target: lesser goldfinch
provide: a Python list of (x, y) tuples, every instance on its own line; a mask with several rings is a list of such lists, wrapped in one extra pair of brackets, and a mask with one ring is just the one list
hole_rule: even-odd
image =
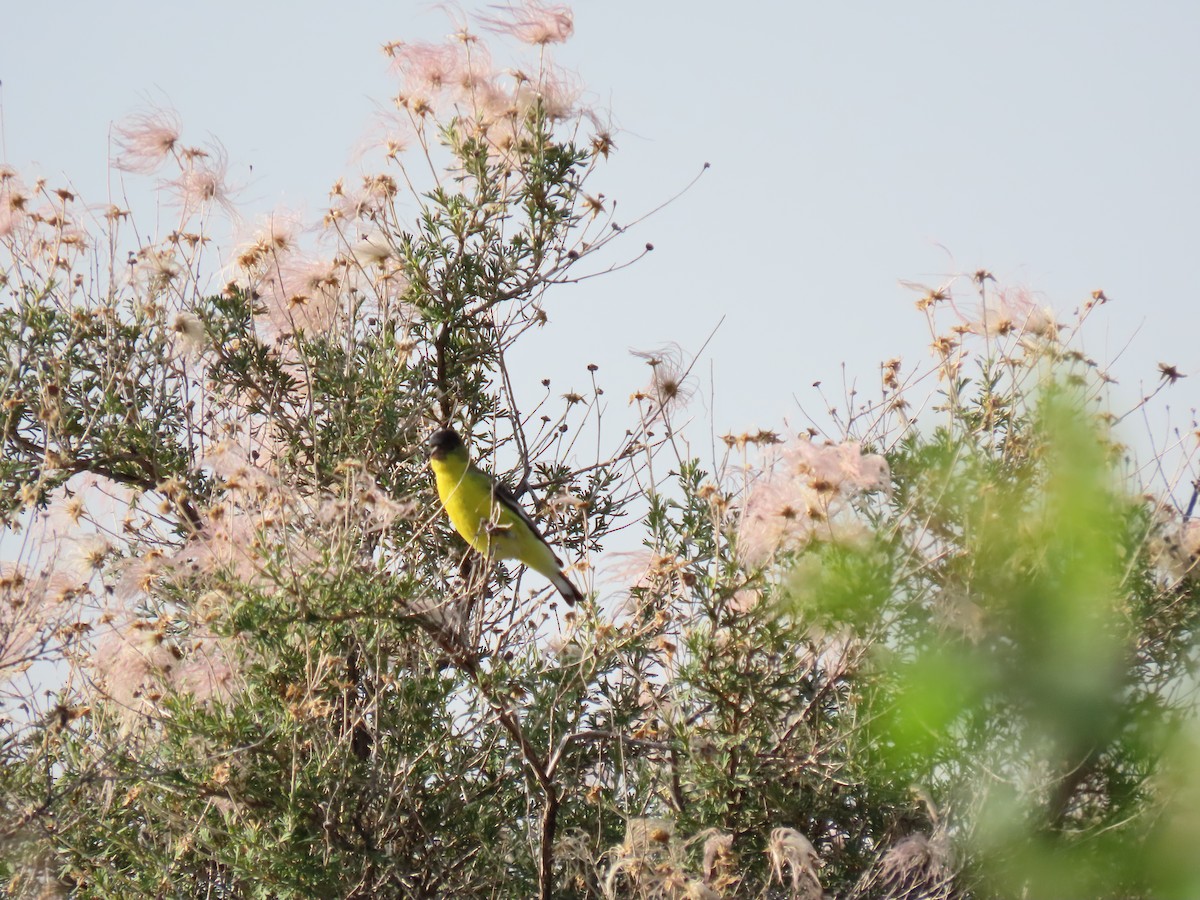
[(568, 604), (573, 604), (583, 599), (583, 595), (563, 573), (563, 565), (510, 491), (471, 462), (467, 449), (454, 430), (447, 428), (436, 431), (429, 439), (430, 462), (441, 501), (455, 529), (477, 551), (494, 559), (516, 559), (543, 575), (556, 587)]

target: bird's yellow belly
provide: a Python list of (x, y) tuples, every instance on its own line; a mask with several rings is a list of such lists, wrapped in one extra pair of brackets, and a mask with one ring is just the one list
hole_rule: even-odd
[(438, 472), (439, 488), (447, 514), (458, 533), (476, 550), (497, 559), (513, 558), (517, 555), (516, 538), (506, 517), (511, 519), (511, 514), (492, 501), (490, 492), (482, 497), (472, 499), (469, 495), (474, 492), (460, 490), (460, 482), (452, 474)]

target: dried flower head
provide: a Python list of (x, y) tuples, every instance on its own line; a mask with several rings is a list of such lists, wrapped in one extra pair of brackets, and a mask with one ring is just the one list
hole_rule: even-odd
[(114, 627), (99, 643), (92, 657), (92, 664), (98, 676), (98, 684), (107, 696), (120, 705), (133, 710), (140, 709), (155, 691), (161, 688), (169, 672), (179, 661), (179, 656), (164, 640), (164, 626), (161, 622), (136, 619), (125, 621)]
[(943, 302), (954, 302), (952, 293), (953, 279), (935, 287), (915, 282), (900, 281), (902, 287), (919, 292), (922, 296), (915, 304), (917, 309), (923, 311)]
[(695, 385), (688, 376), (691, 368), (691, 360), (686, 360), (682, 348), (675, 344), (669, 344), (652, 351), (631, 351), (633, 355), (644, 360), (651, 369), (651, 380), (643, 390), (634, 395), (634, 399), (648, 399), (654, 402), (659, 410), (664, 410), (685, 404), (695, 393)]
[(1177, 366), (1160, 362), (1158, 365), (1158, 369), (1161, 378), (1170, 384), (1174, 384), (1179, 380), (1188, 376), (1181, 372)]
[(512, 103), (518, 115), (522, 119), (537, 111), (553, 122), (569, 119), (576, 114), (582, 90), (576, 80), (557, 68), (548, 65), (543, 68), (537, 81), (523, 81), (518, 84)]
[(566, 5), (549, 5), (533, 0), (524, 0), (520, 5), (496, 6), (497, 16), (480, 18), (484, 26), (495, 33), (508, 34), (526, 43), (540, 45), (566, 42), (574, 32), (573, 11)]
[(303, 332), (315, 334), (331, 328), (340, 307), (342, 280), (342, 271), (331, 262), (291, 255), (277, 259), (267, 270), (254, 286), (262, 299), (267, 318), (274, 332), (279, 335)]
[(1002, 288), (988, 295), (975, 318), (964, 318), (966, 330), (976, 334), (1004, 337), (1014, 333), (1019, 336), (1030, 335), (1053, 341), (1057, 336), (1059, 329), (1053, 309), (1037, 305), (1030, 290), (1022, 288)]
[(174, 193), (186, 217), (214, 205), (221, 207), (232, 215), (235, 211), (232, 201), (231, 190), (228, 184), (228, 159), (222, 147), (215, 147), (211, 152), (194, 149), (185, 152), (185, 161), (180, 175), (166, 185)]
[(768, 470), (752, 488), (742, 508), (738, 521), (736, 543), (738, 555), (744, 564), (752, 568), (764, 565), (780, 550), (801, 545), (811, 537), (814, 524), (821, 515), (822, 499), (801, 481)]
[(22, 183), (15, 170), (6, 166), (0, 166), (0, 239), (12, 236), (20, 230), (22, 226), (30, 224), (29, 208), (30, 204), (30, 195), (26, 186)]
[(802, 435), (783, 449), (782, 458), (785, 465), (815, 491), (822, 494), (837, 492), (846, 495), (875, 490), (887, 490), (890, 484), (890, 474), (886, 459), (876, 454), (863, 454), (859, 442), (851, 441), (835, 444), (818, 445)]
[(69, 538), (65, 550), (60, 559), (60, 570), (77, 578), (80, 583), (86, 583), (94, 573), (102, 568), (106, 559), (113, 551), (113, 546), (105, 536), (96, 532), (77, 534)]
[(878, 871), (879, 882), (888, 888), (890, 896), (940, 896), (939, 892), (947, 887), (953, 875), (950, 850), (945, 834), (939, 829), (932, 839), (923, 833), (910, 834), (893, 845), (882, 858)]
[(771, 833), (767, 854), (772, 868), (772, 879), (784, 884), (784, 869), (789, 870), (793, 896), (802, 900), (819, 900), (824, 895), (816, 869), (823, 864), (811, 842), (797, 830), (790, 828), (774, 828)]
[(386, 233), (376, 231), (366, 235), (353, 245), (350, 251), (352, 258), (363, 268), (382, 265), (391, 259), (397, 258), (398, 254), (389, 237)]
[(716, 829), (709, 829), (704, 833), (707, 835), (702, 848), (703, 855), (702, 868), (704, 880), (710, 884), (714, 883), (724, 872), (730, 868), (733, 858), (733, 847), (734, 837), (731, 833), (722, 832)]
[(197, 700), (203, 702), (212, 699), (225, 700), (231, 697), (236, 670), (224, 648), (213, 638), (199, 638), (193, 640), (190, 652), (170, 673), (170, 682), (177, 690), (191, 694)]
[(670, 820), (652, 817), (634, 817), (627, 822), (625, 837), (622, 849), (627, 855), (647, 856), (661, 853), (666, 850), (674, 834), (674, 825)]
[(297, 251), (302, 226), (299, 216), (289, 211), (277, 211), (269, 214), (251, 235), (242, 240), (233, 257), (239, 267), (247, 269), (255, 269), (268, 264), (278, 255)]
[(177, 314), (171, 324), (171, 330), (175, 343), (177, 355), (186, 359), (193, 359), (199, 356), (207, 346), (206, 330), (203, 321), (197, 316), (191, 312), (183, 311)]
[(36, 655), (34, 640), (49, 620), (45, 587), (46, 576), (33, 574), (24, 566), (9, 562), (0, 562), (0, 684), (33, 662)]
[(138, 251), (135, 257), (131, 257), (132, 275), (136, 283), (145, 289), (150, 298), (160, 294), (185, 273), (186, 267), (178, 260), (178, 248), (167, 244), (160, 246), (147, 246)]
[(453, 43), (445, 44), (396, 42), (388, 46), (393, 70), (403, 78), (406, 87), (410, 90), (422, 89), (436, 93), (456, 83), (459, 69), (462, 50), (461, 45)]
[(738, 554), (744, 564), (753, 567), (765, 565), (777, 552), (799, 548), (814, 536), (819, 525), (824, 539), (842, 542), (861, 540), (866, 535), (848, 504), (849, 498), (865, 492), (890, 490), (890, 473), (886, 460), (877, 454), (863, 454), (859, 442), (817, 445), (805, 434), (777, 447), (772, 446), (760, 473), (748, 491), (738, 518), (737, 537)]
[(113, 130), (119, 152), (114, 165), (124, 171), (146, 174), (154, 172), (177, 149), (181, 136), (181, 122), (177, 113), (170, 109), (157, 108), (129, 116)]

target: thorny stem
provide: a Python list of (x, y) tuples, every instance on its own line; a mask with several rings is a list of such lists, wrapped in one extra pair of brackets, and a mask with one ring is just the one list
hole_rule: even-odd
[(553, 890), (554, 844), (560, 799), (556, 789), (552, 787), (546, 792), (545, 805), (543, 811), (541, 841), (539, 864), (539, 900), (550, 900)]
[(547, 762), (525, 733), (518, 718), (502, 699), (489, 690), (479, 668), (477, 656), (459, 642), (450, 630), (430, 622), (421, 622), (453, 663), (466, 673), (480, 694), (491, 707), (499, 723), (516, 743), (526, 765), (533, 774), (543, 794), (542, 828), (539, 859), (539, 899), (550, 900), (553, 891), (554, 845), (558, 814), (561, 798), (554, 778), (552, 765)]
[(451, 327), (449, 322), (444, 322), (435, 340), (436, 362), (437, 399), (441, 415), (441, 424), (449, 424), (453, 410), (450, 404), (446, 368), (447, 345), (450, 339)]
[[(136, 454), (125, 453), (108, 457), (106, 461), (77, 458), (71, 468), (74, 473), (89, 472), (109, 479), (114, 482), (147, 491), (156, 490), (161, 480), (158, 469), (153, 460)], [(189, 499), (183, 498), (178, 501), (178, 507), (192, 529), (199, 531), (203, 524), (199, 512)], [(32, 454), (45, 456), (46, 448), (18, 434), (10, 435), (10, 440)], [(149, 476), (142, 478), (120, 472), (109, 464), (121, 462), (135, 463), (142, 466)]]
[(532, 467), (527, 446), (521, 424), (521, 416), (505, 359), (503, 343), (498, 329), (494, 329), (496, 341), (498, 364), (509, 403), (513, 433), (517, 445), (522, 467), (521, 476), (513, 492), (515, 497), (521, 497), (530, 487), (529, 480), (532, 473)]

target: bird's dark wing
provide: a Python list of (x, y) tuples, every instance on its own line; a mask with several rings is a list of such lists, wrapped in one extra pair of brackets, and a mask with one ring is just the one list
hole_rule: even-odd
[(545, 538), (536, 524), (525, 511), (511, 490), (499, 480), (493, 479), (493, 496), (495, 500), (510, 510), (522, 520), (538, 538), (545, 542)]

